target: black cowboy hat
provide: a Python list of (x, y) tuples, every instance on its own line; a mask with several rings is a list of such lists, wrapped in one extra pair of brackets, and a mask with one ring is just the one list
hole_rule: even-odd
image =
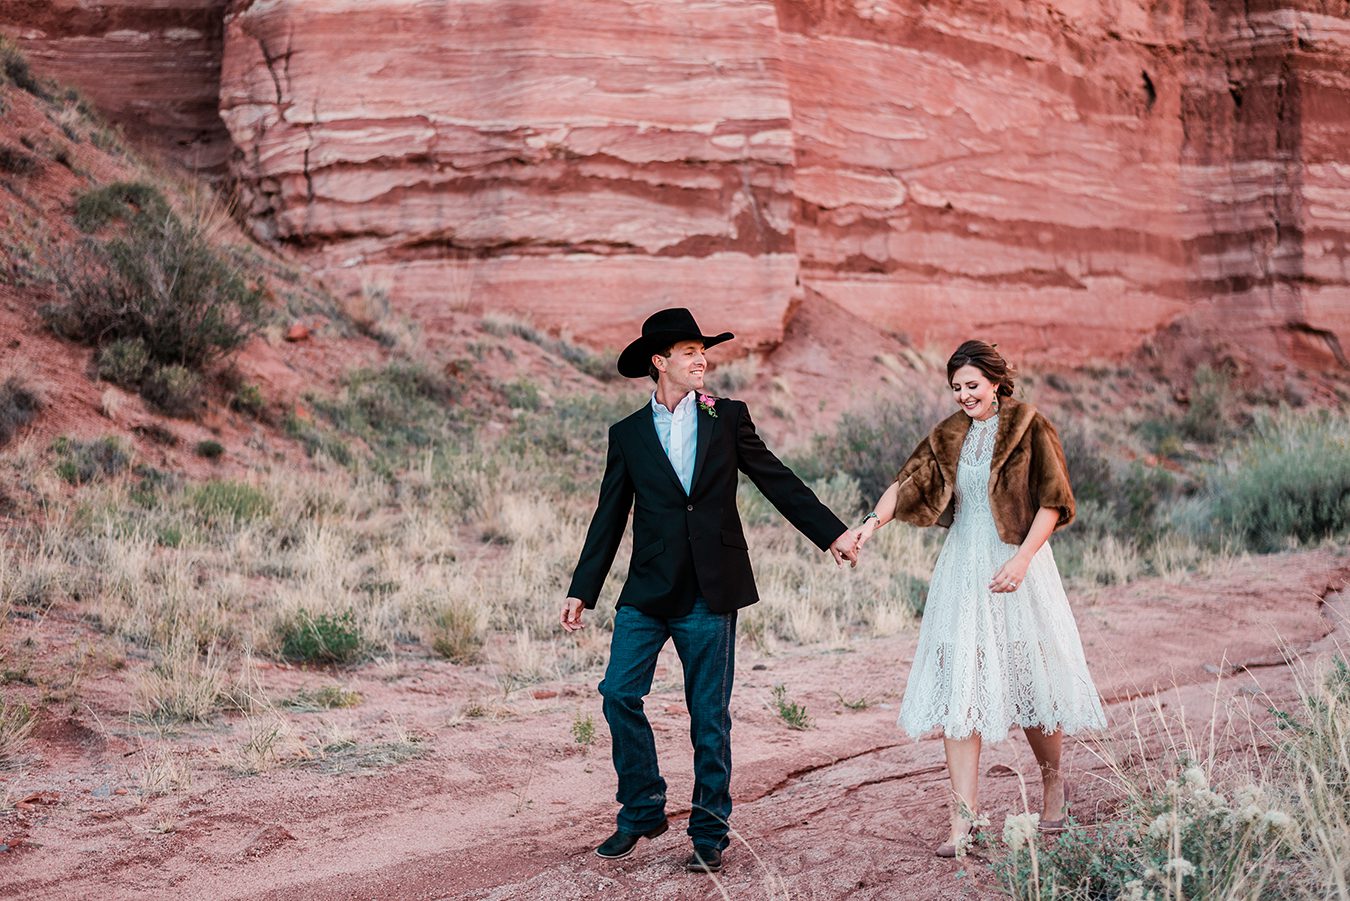
[(629, 378), (639, 378), (649, 375), (650, 359), (653, 354), (661, 352), (677, 342), (690, 340), (701, 341), (706, 349), (733, 338), (733, 333), (725, 332), (715, 336), (705, 336), (687, 308), (670, 308), (661, 310), (651, 315), (642, 325), (642, 335), (627, 346), (618, 358), (617, 367), (620, 374)]

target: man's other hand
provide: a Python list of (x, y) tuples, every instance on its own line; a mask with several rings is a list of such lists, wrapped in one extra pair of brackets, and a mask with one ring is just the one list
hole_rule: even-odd
[(568, 597), (563, 606), (561, 616), (561, 624), (566, 631), (573, 632), (583, 628), (582, 615), (584, 608), (584, 603), (581, 599)]

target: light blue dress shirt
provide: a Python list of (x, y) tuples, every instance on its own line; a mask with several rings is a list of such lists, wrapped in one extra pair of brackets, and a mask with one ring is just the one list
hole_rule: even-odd
[(651, 403), (658, 438), (686, 494), (691, 492), (696, 450), (697, 428), (695, 392), (691, 390), (677, 405), (672, 413), (657, 401), (655, 391), (652, 396)]

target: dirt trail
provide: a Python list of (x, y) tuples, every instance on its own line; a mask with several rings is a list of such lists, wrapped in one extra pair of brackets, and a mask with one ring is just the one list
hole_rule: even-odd
[[(22, 840), (0, 859), (0, 898), (429, 899), (717, 898), (869, 899), (982, 897), (995, 893), (987, 867), (938, 860), (930, 853), (942, 830), (946, 790), (940, 740), (909, 741), (893, 725), (916, 636), (910, 636), (853, 642), (845, 649), (794, 649), (769, 658), (742, 644), (733, 704), (737, 841), (719, 884), (680, 872), (691, 765), (677, 660), (664, 657), (649, 704), (673, 803), (671, 832), (619, 862), (600, 861), (590, 850), (612, 827), (613, 776), (592, 675), (505, 696), (486, 673), (425, 661), (362, 668), (352, 683), (367, 699), (358, 709), (314, 714), (314, 728), (347, 728), (366, 734), (392, 725), (425, 736), (423, 757), (395, 766), (324, 773), (319, 767), (288, 767), (248, 778), (203, 765), (188, 792), (142, 800), (133, 787), (143, 736), (108, 724), (126, 709), (126, 684), (99, 679), (84, 714), (45, 728), (33, 770), (2, 784), (12, 798), (44, 789), (56, 795), (0, 817), (0, 829)], [(1076, 606), (1089, 662), (1109, 707), (1111, 735), (1070, 748), (1081, 816), (1114, 799), (1103, 756), (1129, 753), (1132, 711), (1156, 702), (1208, 722), (1212, 709), (1293, 697), (1292, 678), (1279, 647), (1315, 654), (1332, 651), (1335, 615), (1323, 600), (1350, 582), (1350, 554), (1329, 550), (1236, 561), (1222, 573), (1175, 582), (1149, 581), (1107, 591)], [(983, 805), (999, 831), (1004, 814), (1020, 809), (1018, 772), (1032, 780), (1034, 764), (1024, 742), (1015, 740), (986, 748)], [(780, 682), (809, 710), (815, 728), (790, 732), (767, 707), (770, 690)], [(195, 757), (210, 760), (239, 735), (237, 723), (192, 732)], [(332, 680), (315, 673), (277, 668), (264, 674), (274, 694)], [(584, 753), (571, 737), (573, 719), (589, 712), (597, 721), (597, 744)], [(480, 704), (487, 716), (460, 716), (469, 702)], [(871, 706), (855, 711), (841, 703), (866, 697)]]

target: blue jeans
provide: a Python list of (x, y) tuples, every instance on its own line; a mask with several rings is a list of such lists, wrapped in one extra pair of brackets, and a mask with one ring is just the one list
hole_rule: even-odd
[(619, 830), (635, 834), (651, 830), (665, 818), (666, 783), (660, 774), (653, 734), (644, 710), (644, 699), (651, 687), (658, 655), (668, 638), (673, 640), (684, 669), (685, 696), (690, 718), (690, 732), (694, 753), (694, 786), (688, 832), (695, 844), (725, 849), (732, 803), (730, 792), (731, 753), (729, 704), (733, 680), (736, 613), (714, 613), (700, 597), (687, 615), (669, 618), (654, 617), (628, 605), (616, 611), (609, 663), (599, 690), (603, 697), (603, 712), (611, 733), (613, 761), (618, 778), (617, 800), (622, 806), (616, 819)]

